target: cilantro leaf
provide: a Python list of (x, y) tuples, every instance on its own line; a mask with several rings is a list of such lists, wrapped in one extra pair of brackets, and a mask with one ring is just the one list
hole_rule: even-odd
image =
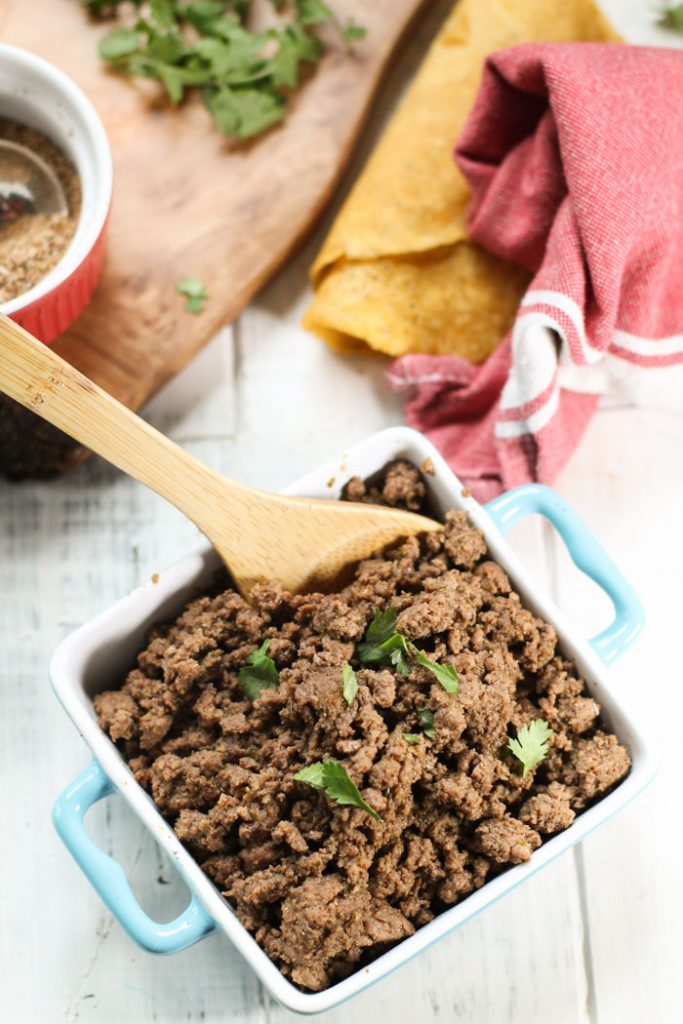
[(202, 281), (198, 278), (190, 276), (185, 276), (176, 283), (176, 292), (187, 297), (187, 301), (185, 307), (185, 311), (195, 314), (201, 313), (205, 304), (209, 297), (208, 293)]
[(683, 33), (683, 2), (673, 6), (661, 8), (659, 12), (660, 18), (660, 24), (675, 31)]
[(531, 721), (528, 725), (523, 726), (518, 730), (516, 738), (508, 740), (507, 748), (521, 763), (523, 767), (522, 778), (526, 777), (529, 771), (542, 761), (548, 753), (548, 743), (552, 735), (552, 729), (545, 720), (539, 718)]
[(378, 608), (375, 610), (373, 620), (367, 630), (365, 639), (367, 643), (375, 645), (380, 645), (391, 637), (396, 631), (396, 625), (398, 613), (396, 608), (390, 607), (383, 611)]
[(294, 775), (294, 780), (302, 782), (316, 789), (325, 789), (325, 777), (327, 762), (316, 762), (304, 768)]
[(316, 63), (321, 57), (323, 50), (322, 43), (314, 36), (304, 30), (297, 24), (287, 26), (281, 31), (271, 31), (270, 38), (277, 42), (277, 49), (266, 65), (266, 69), (276, 87), (283, 86), (289, 88), (293, 88), (297, 86), (299, 79), (299, 68), (302, 63)]
[[(155, 77), (158, 77), (164, 86), (172, 104), (176, 106), (182, 101), (184, 94), (184, 84), (182, 71), (169, 64), (159, 63), (157, 68)], [(195, 311), (200, 312), (202, 307)]]
[(296, 42), (284, 33), (278, 37), (277, 50), (270, 60), (269, 64), (274, 84), (294, 89), (298, 84), (300, 59), (299, 52)]
[(432, 738), (435, 736), (434, 713), (432, 710), (426, 707), (417, 708), (417, 714), (423, 726), (423, 732), (427, 737)]
[[(235, 20), (227, 17), (214, 21), (210, 26), (210, 31), (207, 36), (222, 48), (227, 69), (231, 74), (230, 81), (241, 80), (250, 80), (254, 73), (263, 66), (262, 51), (268, 38), (266, 34), (247, 31)], [(224, 81), (219, 73), (217, 77), (219, 86)]]
[(137, 52), (139, 48), (140, 36), (135, 29), (118, 29), (109, 33), (100, 40), (98, 48), (99, 54), (102, 59), (112, 62), (116, 62)]
[(248, 46), (242, 46), (231, 39), (230, 45), (218, 38), (208, 35), (195, 43), (191, 66), (203, 69), (201, 73), (204, 78), (208, 75), (214, 77), (224, 86), (247, 84), (254, 81), (263, 74), (264, 63), (257, 56), (261, 44), (252, 52)]
[(419, 734), (411, 734), (403, 731), (402, 735), (403, 739), (410, 744), (414, 745), (420, 743), (422, 738)]
[(349, 664), (345, 663), (342, 668), (342, 675), (343, 687), (342, 692), (344, 700), (349, 704), (353, 702), (357, 694), (359, 686), (355, 672)]
[(389, 663), (403, 676), (410, 674), (409, 652), (409, 648), (404, 636), (401, 634), (396, 633), (381, 645), (380, 649), (384, 652), (385, 657), (388, 656)]
[[(263, 31), (251, 30), (248, 17), (253, 0), (132, 0), (134, 8), (144, 10), (132, 28), (124, 23), (99, 41), (99, 55), (120, 73), (159, 80), (173, 105), (180, 105), (188, 89), (201, 88), (207, 108), (221, 133), (243, 141), (265, 132), (284, 118), (289, 100), (288, 91), (299, 86), (301, 64), (318, 64), (325, 49), (315, 27), (328, 21), (348, 45), (365, 31), (351, 20), (344, 25), (323, 0), (295, 0), (291, 5), (282, 0), (270, 0), (278, 15), (277, 24)], [(96, 17), (116, 16), (125, 0), (81, 0), (83, 8)], [(199, 312), (199, 303), (193, 303), (193, 312)]]
[(239, 682), (249, 700), (255, 701), (263, 689), (277, 689), (279, 682), (279, 674), (274, 661), (266, 655), (271, 641), (267, 639), (261, 645), (248, 659), (248, 664), (239, 669)]
[(228, 137), (237, 135), (240, 122), (238, 114), (229, 89), (224, 89), (217, 92), (205, 89), (204, 96), (205, 104), (212, 115), (217, 127), (222, 134)]
[(373, 621), (367, 629), (364, 642), (359, 645), (357, 653), (359, 659), (363, 664), (392, 666), (401, 674), (407, 675), (410, 670), (408, 658), (408, 647), (405, 637), (395, 631), (397, 616), (397, 609), (390, 607), (383, 611), (376, 609), (374, 614)]
[(185, 7), (184, 12), (185, 18), (199, 29), (202, 25), (212, 21), (220, 17), (224, 14), (225, 6), (221, 0), (196, 0)]
[(366, 31), (365, 27), (356, 24), (352, 18), (343, 29), (343, 36), (347, 43), (351, 43), (362, 40), (366, 35)]
[(351, 18), (344, 26), (332, 9), (321, 0), (294, 0), (294, 3), (298, 21), (303, 25), (316, 25), (327, 22), (331, 23), (348, 45), (357, 40), (362, 39), (365, 35), (365, 29), (358, 25)]
[(381, 822), (381, 816), (362, 797), (358, 789), (349, 776), (345, 768), (334, 759), (330, 759), (323, 762), (317, 762), (301, 770), (294, 775), (294, 779), (318, 789), (324, 790), (328, 796), (339, 804), (354, 806), (365, 811), (377, 820)]
[(328, 6), (320, 0), (295, 0), (295, 5), (299, 21), (304, 25), (311, 24), (316, 24), (331, 20), (333, 16), (332, 12)]
[(144, 56), (149, 59), (150, 63), (156, 63), (181, 75), (184, 69), (178, 66), (188, 50), (179, 31), (173, 28), (163, 32), (157, 31), (141, 20), (138, 24), (138, 28), (144, 28), (148, 33), (148, 41), (145, 49)]
[(284, 98), (254, 89), (240, 89), (225, 87), (214, 94), (207, 96), (206, 101), (219, 129), (227, 136), (236, 135), (239, 139), (244, 140), (258, 134), (282, 119), (285, 114), (285, 103)]
[(402, 634), (394, 633), (390, 637), (380, 644), (363, 643), (358, 647), (358, 657), (364, 664), (371, 665), (375, 664), (394, 667), (401, 675), (409, 675), (410, 667), (408, 656), (408, 648), (405, 638)]
[(459, 688), (459, 678), (455, 667), (449, 664), (445, 665), (440, 664), (427, 657), (424, 653), (420, 652), (415, 646), (411, 644), (410, 650), (418, 664), (427, 669), (435, 676), (437, 680), (446, 692), (451, 693), (456, 693)]
[(236, 106), (238, 115), (238, 124), (237, 135), (240, 140), (245, 140), (261, 133), (284, 118), (285, 112), (285, 101), (282, 97), (255, 89), (242, 89), (233, 91), (233, 100)]
[(458, 673), (452, 665), (441, 665), (429, 658), (402, 634), (396, 631), (398, 612), (396, 608), (390, 607), (382, 611), (376, 608), (372, 622), (366, 631), (365, 640), (358, 646), (357, 655), (360, 661), (369, 665), (375, 664), (394, 667), (400, 674), (408, 675), (410, 671), (410, 657), (414, 658), (419, 664), (429, 670), (448, 693), (455, 693), (458, 689)]
[(175, 12), (176, 5), (174, 0), (150, 0), (150, 9), (153, 17), (159, 25), (170, 27), (175, 24)]

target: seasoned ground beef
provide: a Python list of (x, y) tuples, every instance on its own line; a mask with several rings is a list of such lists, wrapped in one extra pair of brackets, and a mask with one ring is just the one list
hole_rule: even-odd
[(345, 486), (342, 493), (344, 500), (357, 501), (375, 504), (383, 504), (418, 512), (425, 512), (427, 489), (422, 475), (416, 467), (407, 461), (398, 459), (374, 479), (365, 481), (358, 477), (352, 477)]
[[(94, 700), (98, 718), (175, 831), (285, 976), (304, 989), (318, 991), (339, 980), (434, 918), (508, 866), (527, 861), (545, 838), (566, 828), (589, 803), (601, 797), (630, 771), (630, 756), (600, 720), (600, 709), (572, 664), (559, 652), (555, 630), (524, 608), (502, 568), (488, 558), (485, 542), (462, 511), (447, 513), (443, 530), (410, 540), (358, 565), (353, 581), (336, 595), (291, 595), (274, 581), (256, 587), (251, 605), (230, 589), (194, 600), (175, 622), (157, 627), (120, 690), (101, 694)], [(380, 500), (411, 509), (424, 509), (426, 487), (416, 468), (399, 461), (369, 487), (356, 478), (346, 486), (347, 498)], [(362, 662), (360, 645), (377, 610), (395, 609), (396, 629), (406, 638), (407, 664)], [(294, 777), (303, 767), (331, 759), (341, 765), (377, 818), (358, 806), (345, 806)], [(541, 718), (553, 728), (546, 757), (526, 773), (507, 745), (520, 729)], [(248, 700), (238, 674), (265, 639), (280, 676), (277, 685)], [(415, 648), (441, 666), (453, 666), (459, 675), (458, 692), (448, 692), (431, 670), (415, 658)], [(356, 671), (357, 691), (348, 702), (343, 693), (342, 668), (348, 663)]]

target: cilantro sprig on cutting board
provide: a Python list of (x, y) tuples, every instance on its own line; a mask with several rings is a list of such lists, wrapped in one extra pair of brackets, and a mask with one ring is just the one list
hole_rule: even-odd
[(208, 293), (201, 279), (193, 276), (185, 276), (176, 283), (176, 291), (181, 295), (186, 297), (185, 311), (196, 315), (203, 311), (205, 304), (209, 297)]
[[(205, 104), (222, 134), (244, 141), (263, 132), (286, 117), (289, 92), (298, 86), (303, 65), (317, 65), (325, 50), (315, 31), (317, 26), (328, 21), (349, 45), (364, 36), (366, 30), (352, 21), (343, 24), (328, 5), (318, 0), (269, 0), (281, 17), (276, 27), (253, 31), (246, 21), (253, 0), (134, 0), (137, 16), (133, 23), (113, 30), (100, 40), (99, 55), (117, 71), (131, 76), (156, 79), (163, 85), (172, 104), (180, 105), (189, 90), (201, 89)], [(97, 17), (116, 16), (123, 0), (80, 0), (85, 9)]]

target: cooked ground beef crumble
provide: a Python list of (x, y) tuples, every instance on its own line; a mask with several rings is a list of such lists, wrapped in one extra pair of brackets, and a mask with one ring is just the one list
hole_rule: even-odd
[[(318, 991), (346, 976), (459, 901), (508, 866), (525, 862), (546, 837), (567, 828), (578, 814), (628, 774), (630, 756), (600, 721), (600, 706), (587, 693), (574, 665), (560, 654), (554, 629), (524, 608), (502, 568), (488, 558), (484, 539), (462, 511), (448, 512), (443, 530), (413, 539), (358, 565), (353, 582), (335, 595), (291, 595), (275, 581), (255, 587), (252, 606), (231, 589), (193, 601), (174, 623), (156, 627), (121, 689), (100, 694), (95, 701), (97, 716), (167, 820), (279, 969), (302, 989)], [(458, 668), (459, 692), (448, 694), (429, 670), (413, 662), (407, 677), (387, 668), (364, 668), (355, 654), (377, 607), (397, 609), (397, 629), (437, 661)], [(427, 496), (423, 478), (412, 465), (398, 461), (372, 486), (356, 478), (346, 486), (346, 497), (422, 510)], [(355, 807), (341, 806), (292, 777), (302, 768), (330, 756), (342, 764), (380, 820)], [(526, 778), (505, 744), (518, 728), (541, 716), (553, 729), (549, 754)], [(278, 689), (264, 689), (253, 703), (245, 698), (237, 673), (265, 638), (280, 673)], [(342, 697), (342, 666), (348, 661), (355, 668), (359, 688), (350, 705)], [(418, 708), (433, 711), (433, 735), (427, 735)]]

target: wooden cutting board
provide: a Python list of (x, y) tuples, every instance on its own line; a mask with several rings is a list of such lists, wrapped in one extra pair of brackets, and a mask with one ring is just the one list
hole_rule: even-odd
[[(218, 134), (200, 100), (173, 111), (147, 88), (106, 71), (97, 56), (97, 40), (108, 28), (89, 21), (76, 0), (0, 0), (0, 39), (42, 55), (69, 74), (91, 98), (107, 129), (114, 156), (114, 196), (105, 270), (93, 301), (75, 325), (54, 344), (56, 351), (129, 407), (137, 409), (184, 366), (221, 326), (233, 319), (301, 241), (330, 197), (360, 129), (381, 76), (404, 31), (425, 0), (329, 0), (342, 19), (353, 16), (368, 29), (352, 56), (330, 35), (330, 50), (297, 95), (285, 123), (247, 146), (237, 147)], [(54, 475), (77, 463), (84, 455), (69, 439), (5, 399), (0, 404), (0, 473), (13, 477)], [(201, 316), (188, 315), (175, 288), (176, 281), (187, 274), (203, 280), (211, 296)]]

